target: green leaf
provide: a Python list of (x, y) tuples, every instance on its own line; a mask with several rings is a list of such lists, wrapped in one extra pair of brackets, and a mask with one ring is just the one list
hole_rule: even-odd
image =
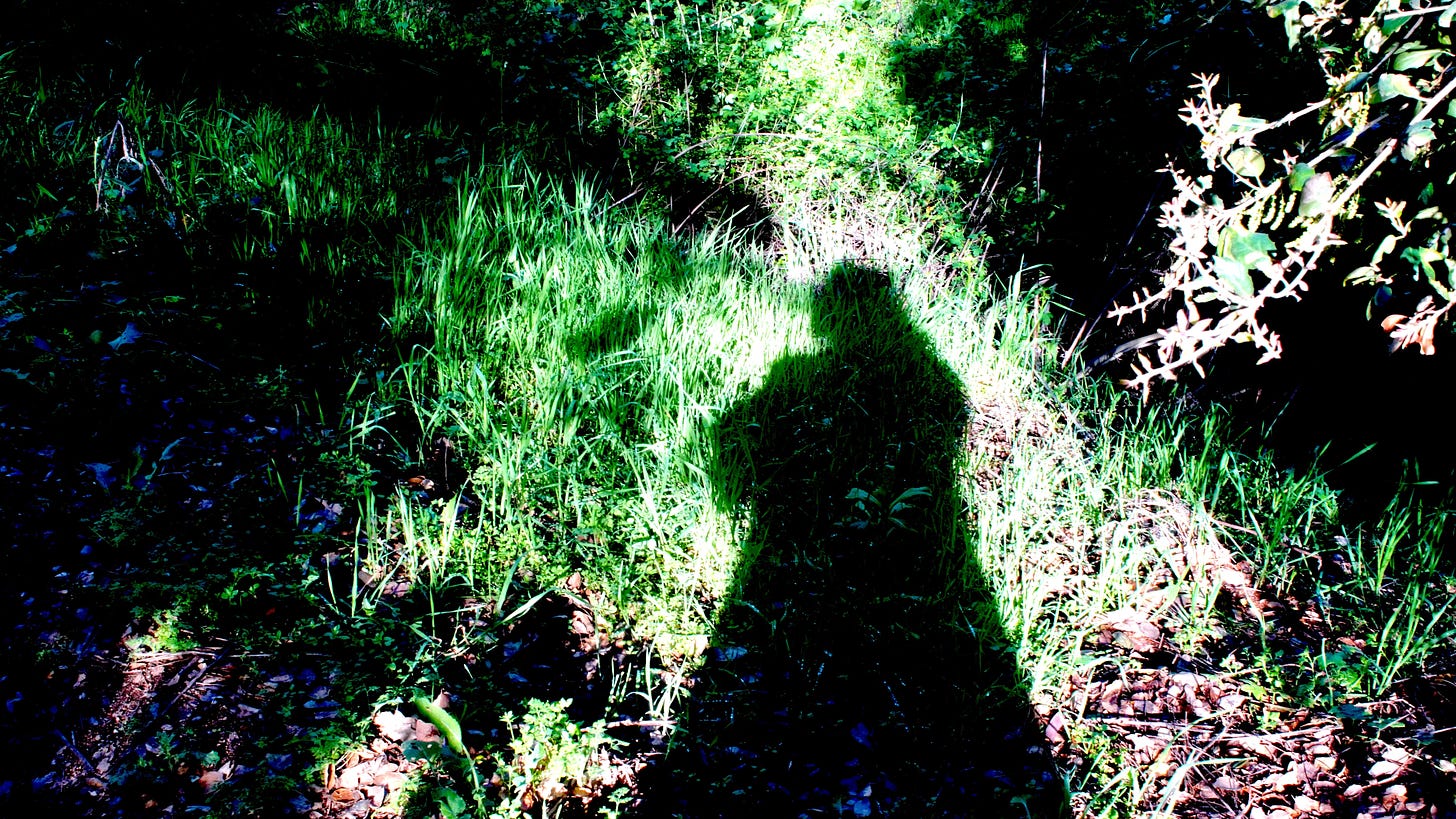
[(1254, 284), (1246, 267), (1240, 262), (1225, 256), (1220, 255), (1213, 258), (1213, 270), (1218, 279), (1225, 285), (1243, 297), (1251, 297), (1254, 293)]
[[(1288, 42), (1288, 47), (1292, 50), (1297, 46), (1303, 29), (1300, 11), (1300, 3), (1296, 0), (1293, 2), (1283, 3), (1278, 12), (1282, 15)], [(1273, 11), (1271, 6), (1271, 16), (1276, 16)]]
[(456, 753), (462, 756), (466, 756), (467, 752), (463, 743), (463, 735), (458, 721), (442, 708), (435, 704), (432, 699), (423, 693), (416, 693), (411, 699), (411, 703), (418, 709), (422, 717), (435, 726), (446, 740), (447, 746)]
[(1441, 280), (1435, 266), (1438, 262), (1444, 265), (1449, 272), (1456, 268), (1451, 259), (1438, 249), (1427, 247), (1411, 247), (1402, 252), (1401, 258), (1419, 269), (1425, 277), (1428, 284), (1444, 297), (1450, 299), (1454, 295), (1447, 283)]
[(452, 789), (446, 788), (441, 788), (436, 791), (437, 803), (442, 815), (446, 819), (454, 819), (466, 815), (468, 806), (463, 797)]
[(1420, 95), (1406, 75), (1388, 73), (1382, 75), (1377, 82), (1375, 94), (1372, 99), (1372, 103), (1384, 102), (1397, 97), (1408, 97), (1414, 99), (1421, 99)]
[(1295, 192), (1301, 191), (1307, 181), (1315, 175), (1313, 167), (1305, 163), (1299, 163), (1292, 170), (1289, 177), (1291, 189)]
[(1240, 176), (1252, 178), (1258, 178), (1264, 173), (1266, 166), (1265, 158), (1258, 150), (1247, 146), (1242, 146), (1230, 151), (1226, 159), (1231, 170)]
[(1396, 71), (1406, 71), (1411, 69), (1424, 67), (1429, 64), (1436, 58), (1447, 53), (1442, 49), (1415, 49), (1402, 52), (1396, 55), (1393, 60), (1393, 66)]
[(1412, 161), (1430, 145), (1436, 138), (1432, 123), (1427, 119), (1412, 123), (1407, 129), (1406, 134), (1401, 146), (1401, 156), (1408, 161)]
[(1277, 246), (1269, 236), (1263, 233), (1254, 233), (1235, 226), (1225, 230), (1221, 237), (1220, 253), (1238, 262), (1246, 268), (1256, 268), (1269, 261), (1269, 254), (1277, 250)]

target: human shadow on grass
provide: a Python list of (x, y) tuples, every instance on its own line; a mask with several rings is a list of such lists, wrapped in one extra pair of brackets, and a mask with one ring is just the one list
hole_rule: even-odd
[(968, 415), (960, 381), (906, 314), (889, 279), (874, 271), (845, 266), (833, 272), (815, 301), (814, 325), (822, 351), (788, 357), (775, 364), (760, 390), (727, 411), (715, 431), (721, 466), (717, 500), (727, 512), (745, 517), (748, 534), (737, 578), (708, 659), (694, 683), (685, 729), (662, 765), (646, 774), (644, 810), (648, 815), (783, 815), (1054, 816), (1064, 812), (1064, 788), (1043, 748), (1016, 665), (978, 568), (967, 555), (962, 503), (954, 474)]

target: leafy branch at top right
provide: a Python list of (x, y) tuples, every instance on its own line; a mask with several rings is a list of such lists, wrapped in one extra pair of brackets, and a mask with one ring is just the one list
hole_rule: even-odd
[(1174, 194), (1162, 206), (1159, 224), (1170, 232), (1169, 261), (1159, 280), (1110, 312), (1115, 317), (1172, 311), (1175, 318), (1152, 337), (1153, 355), (1139, 354), (1127, 385), (1143, 390), (1189, 366), (1202, 374), (1205, 356), (1231, 342), (1253, 344), (1263, 363), (1281, 356), (1281, 340), (1261, 315), (1267, 304), (1282, 299), (1298, 300), (1311, 284), (1326, 286), (1321, 264), (1336, 270), (1346, 284), (1373, 288), (1369, 310), (1397, 346), (1417, 346), (1424, 355), (1434, 353), (1435, 330), (1456, 308), (1456, 262), (1451, 255), (1451, 228), (1440, 201), (1452, 178), (1451, 125), (1456, 113), (1451, 97), (1456, 85), (1451, 39), (1456, 4), (1428, 5), (1419, 0), (1379, 0), (1373, 4), (1341, 0), (1248, 0), (1284, 22), (1289, 46), (1316, 60), (1328, 83), (1325, 97), (1272, 120), (1245, 115), (1238, 103), (1224, 105), (1217, 100), (1218, 76), (1199, 76), (1179, 116), (1199, 132), (1202, 168), (1168, 167)]

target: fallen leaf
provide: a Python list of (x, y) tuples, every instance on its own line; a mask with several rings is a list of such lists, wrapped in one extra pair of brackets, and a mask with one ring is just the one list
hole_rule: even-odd
[(358, 790), (367, 780), (373, 781), (361, 767), (353, 767), (345, 770), (338, 776), (336, 787), (349, 790)]
[(1228, 793), (1239, 792), (1242, 788), (1242, 783), (1226, 774), (1218, 777), (1213, 781), (1212, 786), (1216, 790)]
[(1384, 777), (1396, 773), (1400, 768), (1399, 764), (1386, 760), (1382, 760), (1372, 765), (1369, 770), (1369, 776), (1377, 778)]
[(403, 774), (396, 772), (388, 772), (375, 775), (374, 779), (374, 783), (379, 786), (383, 787), (390, 791), (398, 791), (402, 789), (407, 781), (407, 777)]
[(1387, 761), (1399, 764), (1408, 762), (1412, 759), (1412, 755), (1404, 749), (1396, 747), (1388, 747), (1382, 754), (1382, 758)]
[(119, 350), (120, 347), (135, 341), (142, 337), (142, 333), (136, 329), (135, 324), (129, 322), (119, 336), (107, 343), (115, 350)]
[(385, 738), (397, 743), (402, 743), (416, 737), (415, 720), (397, 711), (378, 711), (373, 718), (374, 724), (381, 735)]
[(442, 736), (436, 726), (424, 719), (415, 719), (413, 727), (413, 733), (415, 738), (422, 742), (442, 743)]

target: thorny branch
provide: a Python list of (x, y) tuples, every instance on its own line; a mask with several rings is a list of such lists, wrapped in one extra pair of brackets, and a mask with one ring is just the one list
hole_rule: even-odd
[[(1107, 313), (1116, 319), (1135, 314), (1147, 321), (1150, 312), (1177, 305), (1171, 324), (1144, 338), (1156, 353), (1138, 355), (1126, 384), (1147, 392), (1154, 380), (1173, 380), (1187, 366), (1202, 374), (1206, 356), (1232, 342), (1253, 344), (1262, 364), (1283, 354), (1279, 336), (1260, 317), (1266, 305), (1280, 299), (1299, 300), (1329, 249), (1345, 244), (1335, 226), (1360, 218), (1360, 191), (1399, 154), (1422, 185), (1431, 152), (1439, 148), (1435, 119), (1448, 112), (1444, 104), (1456, 89), (1446, 49), (1429, 47), (1414, 38), (1421, 20), (1402, 28), (1393, 22), (1430, 13), (1436, 9), (1400, 10), (1400, 0), (1384, 3), (1368, 16), (1347, 15), (1344, 0), (1265, 0), (1259, 3), (1274, 17), (1283, 16), (1292, 47), (1305, 40), (1328, 77), (1328, 95), (1272, 121), (1243, 115), (1238, 104), (1220, 105), (1215, 98), (1217, 75), (1199, 75), (1179, 116), (1200, 133), (1200, 153), (1207, 173), (1196, 173), (1169, 163), (1174, 192), (1160, 209), (1159, 224), (1170, 233), (1168, 263), (1158, 282)], [(1426, 289), (1436, 291), (1410, 310), (1385, 316), (1382, 325), (1396, 346), (1416, 346), (1426, 355), (1434, 351), (1434, 328), (1456, 311), (1456, 258), (1449, 254), (1446, 217), (1432, 204), (1406, 221), (1400, 216), (1406, 203), (1387, 200), (1372, 207), (1395, 228), (1371, 251), (1369, 261), (1344, 277), (1346, 284), (1376, 284), (1380, 289), (1372, 307), (1391, 299), (1393, 279), (1379, 270), (1382, 259), (1393, 254), (1410, 264)], [(1256, 140), (1317, 113), (1325, 135), (1308, 159), (1284, 149), (1279, 160)], [(1379, 143), (1356, 148), (1357, 139), (1387, 128)], [(1450, 28), (1456, 7), (1442, 7), (1437, 27)], [(1425, 232), (1413, 233), (1411, 224), (1425, 219)], [(1404, 134), (1389, 136), (1391, 126), (1404, 127)]]

